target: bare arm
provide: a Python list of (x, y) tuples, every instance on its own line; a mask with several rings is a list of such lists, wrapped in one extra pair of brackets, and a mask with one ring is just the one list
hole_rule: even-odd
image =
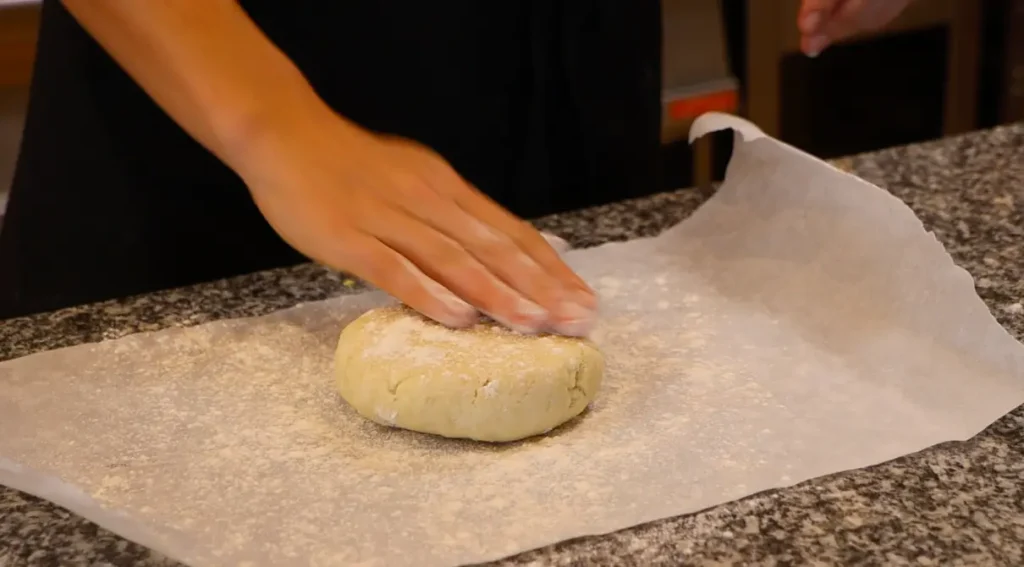
[(239, 169), (245, 138), (284, 123), (295, 115), (322, 104), (295, 65), (261, 32), (235, 0), (62, 0), (70, 13), (168, 114), (193, 137), (232, 168)]
[(312, 259), (368, 280), (424, 314), (452, 327), (470, 325), (481, 311), (511, 327), (529, 332), (546, 330), (575, 335), (587, 334), (594, 323), (596, 300), (592, 291), (559, 257), (534, 228), (508, 213), (465, 182), (441, 156), (414, 142), (375, 135), (336, 115), (316, 94), (293, 63), (263, 35), (235, 0), (62, 0), (74, 17), (177, 123), (242, 177), (265, 218), (288, 243)]

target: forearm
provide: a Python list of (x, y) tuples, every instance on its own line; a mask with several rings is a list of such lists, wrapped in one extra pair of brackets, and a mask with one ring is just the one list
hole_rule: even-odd
[(297, 68), (262, 32), (234, 0), (62, 0), (65, 6), (77, 20), (154, 100), (166, 112), (195, 139), (237, 171), (243, 159), (248, 137), (265, 135), (266, 131), (307, 112), (317, 113), (322, 104)]

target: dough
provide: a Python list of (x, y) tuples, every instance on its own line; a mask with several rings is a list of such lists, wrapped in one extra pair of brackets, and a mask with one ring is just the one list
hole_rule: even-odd
[(469, 329), (453, 330), (436, 323), (401, 305), (370, 310), (348, 325), (341, 334), (335, 358), (336, 383), (342, 397), (363, 417), (385, 425), (449, 437), (495, 442), (513, 441), (544, 433), (564, 423), (581, 413), (597, 394), (604, 372), (604, 356), (589, 340), (551, 335), (531, 336), (519, 334), (495, 324), (483, 322)]

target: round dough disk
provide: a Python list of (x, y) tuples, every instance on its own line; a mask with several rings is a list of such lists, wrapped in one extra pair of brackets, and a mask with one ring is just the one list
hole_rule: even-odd
[(513, 441), (550, 431), (581, 413), (597, 394), (604, 372), (604, 356), (589, 340), (551, 335), (525, 336), (493, 323), (481, 323), (469, 329), (453, 330), (436, 323), (401, 305), (370, 310), (348, 325), (341, 334), (335, 358), (336, 383), (341, 396), (362, 416), (381, 424), (449, 437), (495, 442)]

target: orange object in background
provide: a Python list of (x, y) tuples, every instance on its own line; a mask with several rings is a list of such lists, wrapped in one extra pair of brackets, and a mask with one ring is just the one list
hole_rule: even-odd
[(720, 91), (696, 95), (672, 101), (667, 104), (668, 116), (673, 120), (683, 120), (692, 119), (706, 112), (716, 111), (734, 113), (738, 107), (738, 94), (734, 88)]

